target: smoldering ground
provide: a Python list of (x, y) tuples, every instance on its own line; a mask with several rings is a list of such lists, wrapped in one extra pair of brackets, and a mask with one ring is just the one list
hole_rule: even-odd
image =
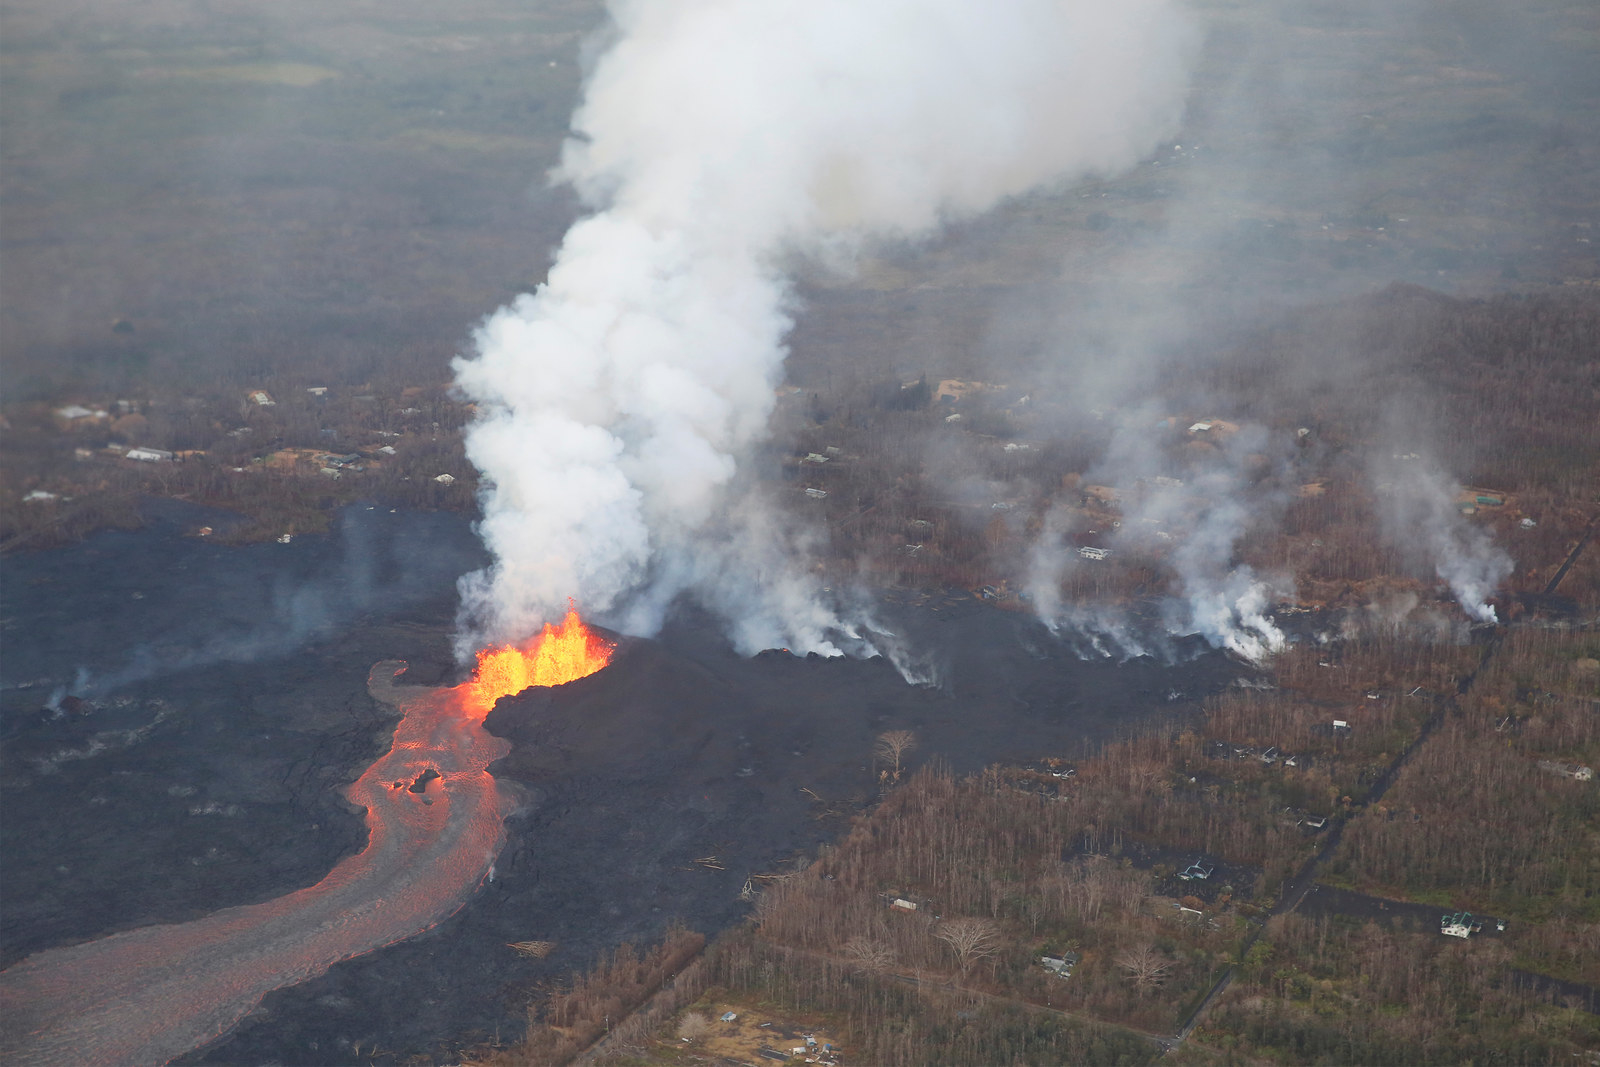
[[(1532, 20), (1477, 4), (1322, 5), (1287, 3), (1202, 12), (1204, 40), (1181, 125), (1129, 173), (1017, 198), (934, 239), (872, 248), (863, 289), (809, 277), (789, 368), (791, 381), (838, 404), (869, 381), (948, 377), (1004, 384), (1012, 411), (1026, 394), (1034, 407), (1014, 425), (966, 422), (906, 441), (900, 450), (931, 473), (974, 467), (993, 436), (1077, 455), (1084, 479), (1129, 491), (1161, 479), (1212, 482), (1210, 518), (1184, 532), (1170, 527), (1172, 623), (1180, 632), (1206, 632), (1220, 645), (1273, 640), (1213, 597), (1219, 575), (1237, 581), (1241, 537), (1279, 524), (1288, 481), (1194, 469), (1155, 443), (1159, 418), (1221, 419), (1277, 441), (1265, 450), (1275, 464), (1299, 429), (1312, 434), (1308, 448), (1361, 454), (1363, 491), (1377, 492), (1379, 459), (1417, 451), (1435, 460), (1414, 493), (1447, 500), (1485, 464), (1436, 384), (1410, 382), (1403, 391), (1371, 399), (1370, 379), (1392, 380), (1393, 351), (1376, 351), (1374, 323), (1411, 298), (1373, 299), (1366, 294), (1399, 281), (1470, 295), (1600, 274), (1586, 234), (1595, 205), (1587, 184), (1600, 86), (1597, 57), (1575, 31), (1590, 18), (1578, 4), (1546, 3)], [(994, 500), (1030, 500), (1039, 528), (1029, 547), (997, 568), (1030, 583), (1043, 618), (1072, 619), (1081, 636), (1115, 629), (1115, 612), (1095, 603), (1060, 603), (1059, 581), (1082, 565), (1074, 551), (1089, 535), (1065, 521), (1075, 488), (1004, 481), (986, 490)], [(1487, 618), (1486, 595), (1507, 573), (1505, 548), (1490, 548), (1447, 506), (1420, 538), (1408, 522), (1374, 524), (1374, 545), (1404, 551), (1407, 572), (1425, 580), (1444, 574), (1467, 615)], [(1374, 411), (1349, 420), (1362, 436), (1327, 443), (1313, 431), (1363, 403)], [(1292, 319), (1312, 305), (1328, 306), (1320, 337)], [(1292, 566), (1264, 579), (1273, 599), (1294, 589)], [(872, 337), (882, 362), (863, 369), (856, 358), (861, 337)]]

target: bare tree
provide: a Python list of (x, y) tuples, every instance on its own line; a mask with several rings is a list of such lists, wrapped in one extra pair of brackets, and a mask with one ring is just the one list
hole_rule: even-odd
[(892, 764), (893, 774), (897, 780), (900, 775), (903, 754), (916, 746), (916, 737), (913, 731), (906, 730), (892, 730), (879, 735), (874, 751), (875, 758), (887, 764)]
[(884, 971), (895, 964), (895, 954), (890, 946), (877, 938), (865, 937), (857, 937), (849, 940), (844, 947), (845, 955), (865, 971)]
[(754, 916), (757, 926), (766, 931), (781, 919), (782, 915), (788, 911), (786, 886), (780, 881), (776, 881), (765, 889), (754, 895)]
[(1169, 975), (1172, 963), (1149, 942), (1123, 951), (1117, 958), (1116, 962), (1125, 972), (1124, 976), (1143, 995), (1164, 983)]
[(999, 933), (994, 923), (989, 920), (980, 918), (956, 918), (941, 923), (935, 930), (936, 936), (947, 943), (955, 956), (963, 977), (976, 960), (995, 956)]

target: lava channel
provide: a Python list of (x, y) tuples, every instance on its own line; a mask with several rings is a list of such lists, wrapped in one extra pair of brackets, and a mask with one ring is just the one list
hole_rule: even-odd
[(504, 842), (505, 801), (487, 767), (511, 748), (482, 729), (482, 719), (498, 698), (528, 687), (571, 681), (606, 666), (612, 650), (571, 612), (560, 627), (549, 626), (524, 648), (481, 652), (476, 677), (455, 688), (422, 689), (394, 684), (406, 664), (389, 660), (372, 667), (370, 693), (403, 712), (391, 748), (346, 791), (350, 801), (365, 808), (369, 837), (362, 851), (342, 861), (318, 884), (263, 903), (224, 909), (193, 922), (141, 928), (31, 956), (0, 974), (0, 1061), (12, 1066), (73, 1063), (82, 1065), (163, 1064), (226, 1033), (271, 991), (316, 977), (333, 964), (412, 937), (455, 913), (482, 884)]

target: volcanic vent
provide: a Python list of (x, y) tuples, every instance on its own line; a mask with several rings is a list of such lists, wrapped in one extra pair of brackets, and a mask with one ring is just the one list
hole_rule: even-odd
[(481, 717), (489, 712), (500, 697), (514, 694), (531, 687), (560, 685), (588, 676), (604, 668), (610, 661), (615, 647), (597, 635), (583, 623), (575, 608), (570, 605), (561, 625), (546, 624), (540, 633), (521, 646), (505, 646), (479, 650), (473, 679), (459, 688), (464, 706)]

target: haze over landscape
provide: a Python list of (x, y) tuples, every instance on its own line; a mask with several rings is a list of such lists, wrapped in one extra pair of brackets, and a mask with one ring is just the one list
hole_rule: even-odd
[[(10, 1062), (546, 1063), (551, 1062), (1565, 1062), (1600, 1050), (1599, 550), (1600, 490), (1600, 11), (1576, 2), (1222, 0), (780, 3), (387, 4), (0, 2), (0, 634), (0, 785), (5, 791), (0, 1047)], [(216, 1006), (178, 988), (215, 967)], [(546, 676), (569, 639), (584, 668)]]

